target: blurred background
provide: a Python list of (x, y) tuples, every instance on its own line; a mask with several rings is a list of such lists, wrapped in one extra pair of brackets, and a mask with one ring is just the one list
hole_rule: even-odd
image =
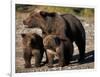
[(30, 11), (37, 9), (35, 8), (39, 9), (50, 12), (54, 12), (63, 13), (68, 13), (80, 16), (90, 17), (94, 15), (94, 9), (92, 8), (82, 8), (68, 7), (62, 7), (54, 6), (50, 6), (36, 5), (28, 5), (16, 4), (16, 11), (19, 12), (32, 12)]

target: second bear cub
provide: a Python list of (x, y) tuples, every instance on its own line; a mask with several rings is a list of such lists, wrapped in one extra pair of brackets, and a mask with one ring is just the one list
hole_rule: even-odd
[(73, 54), (73, 44), (68, 37), (67, 39), (66, 37), (66, 40), (62, 39), (56, 35), (48, 35), (43, 39), (43, 43), (45, 48), (47, 52), (48, 59), (49, 63), (48, 66), (51, 67), (53, 66), (53, 62), (55, 54), (58, 58), (59, 60), (59, 66), (63, 67), (64, 66), (69, 64)]

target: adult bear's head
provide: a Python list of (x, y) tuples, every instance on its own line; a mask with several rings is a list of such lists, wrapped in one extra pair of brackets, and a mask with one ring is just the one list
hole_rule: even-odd
[(48, 25), (48, 21), (47, 23), (48, 17), (55, 17), (56, 15), (56, 13), (52, 12), (48, 13), (50, 12), (42, 11), (40, 11), (36, 12), (38, 11), (34, 11), (32, 12), (31, 12), (27, 18), (23, 20), (23, 25), (24, 23), (25, 27), (32, 28), (36, 28), (34, 27), (39, 28), (40, 28), (44, 31), (45, 31)]

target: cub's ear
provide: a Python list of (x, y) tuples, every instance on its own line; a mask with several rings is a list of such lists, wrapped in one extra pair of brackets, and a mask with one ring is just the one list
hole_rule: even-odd
[(55, 37), (54, 39), (57, 45), (60, 45), (61, 41), (59, 37)]
[(26, 35), (27, 34), (21, 34), (21, 35), (23, 39)]

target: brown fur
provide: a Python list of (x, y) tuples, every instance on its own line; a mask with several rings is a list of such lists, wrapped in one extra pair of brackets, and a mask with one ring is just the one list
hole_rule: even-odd
[(72, 57), (73, 53), (73, 45), (71, 41), (69, 40), (71, 39), (66, 38), (66, 41), (63, 40), (58, 37), (56, 36), (58, 35), (48, 35), (43, 39), (43, 43), (45, 48), (47, 52), (48, 59), (49, 63), (49, 67), (50, 67), (54, 66), (51, 64), (53, 64), (53, 60), (55, 55), (58, 56), (59, 60), (59, 66), (63, 66), (68, 65)]
[(72, 42), (75, 42), (78, 47), (79, 51), (79, 56), (80, 54), (79, 61), (80, 62), (84, 62), (85, 55), (85, 51), (86, 39), (85, 32), (84, 28), (79, 19), (74, 16), (70, 14), (64, 14), (60, 15), (56, 13), (41, 11), (39, 12), (33, 12), (28, 16), (30, 17), (27, 17), (23, 22), (25, 26), (26, 24), (28, 28), (33, 28), (38, 27), (42, 29), (43, 31), (43, 37), (44, 37), (49, 34), (52, 34), (50, 35), (54, 34), (58, 36), (60, 38), (64, 40), (67, 40), (68, 37)]
[(23, 50), (24, 55), (23, 55), (25, 62), (25, 68), (30, 68), (31, 66), (31, 59), (33, 55), (35, 59), (35, 66), (38, 67), (40, 66), (42, 58), (43, 58), (43, 54), (45, 50), (44, 48), (43, 41), (42, 37), (35, 33), (26, 33), (28, 34), (24, 34), (20, 35), (22, 36)]

